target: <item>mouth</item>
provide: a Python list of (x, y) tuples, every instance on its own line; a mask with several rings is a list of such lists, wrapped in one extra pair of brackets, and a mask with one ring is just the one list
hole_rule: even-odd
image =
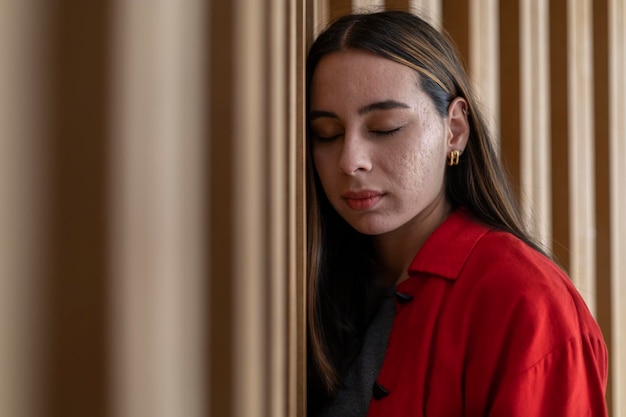
[(356, 191), (346, 192), (340, 196), (346, 201), (346, 203), (349, 207), (354, 210), (361, 211), (368, 210), (372, 208), (384, 197), (384, 193), (376, 191), (370, 190), (363, 190), (361, 191)]

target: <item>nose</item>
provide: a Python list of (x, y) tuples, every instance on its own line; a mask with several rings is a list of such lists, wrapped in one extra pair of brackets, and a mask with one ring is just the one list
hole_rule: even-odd
[(348, 175), (354, 175), (360, 172), (369, 172), (372, 168), (372, 163), (367, 144), (358, 134), (346, 134), (343, 141), (341, 153), (339, 161), (339, 165), (342, 172)]

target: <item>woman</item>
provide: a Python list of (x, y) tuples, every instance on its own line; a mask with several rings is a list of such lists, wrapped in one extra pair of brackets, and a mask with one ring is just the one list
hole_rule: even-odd
[(307, 61), (308, 144), (309, 376), (309, 415), (334, 416), (606, 416), (607, 351), (599, 328), (567, 276), (552, 262), (526, 230), (517, 204), (492, 144), (487, 125), (451, 42), (416, 16), (401, 11), (346, 16), (333, 23), (312, 45)]

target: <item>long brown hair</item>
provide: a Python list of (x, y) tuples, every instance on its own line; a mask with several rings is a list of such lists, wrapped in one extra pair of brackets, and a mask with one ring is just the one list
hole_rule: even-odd
[[(457, 97), (463, 97), (468, 103), (470, 132), (469, 139), (458, 166), (448, 168), (446, 175), (446, 197), (455, 207), (464, 206), (486, 225), (512, 233), (532, 247), (543, 252), (540, 245), (528, 233), (523, 221), (520, 206), (506, 176), (495, 149), (486, 121), (452, 41), (419, 17), (398, 10), (377, 13), (348, 15), (336, 20), (313, 43), (307, 58), (307, 94), (309, 94), (312, 76), (320, 59), (331, 53), (348, 49), (364, 50), (405, 65), (417, 71), (423, 89), (432, 100), (440, 116), (447, 117), (449, 104)], [(332, 395), (337, 392), (340, 373), (344, 370), (377, 305), (379, 292), (376, 270), (369, 238), (357, 232), (341, 219), (329, 203), (322, 189), (311, 159), (311, 144), (308, 138), (307, 181), (308, 239), (308, 311), (309, 383), (313, 390), (318, 389)]]

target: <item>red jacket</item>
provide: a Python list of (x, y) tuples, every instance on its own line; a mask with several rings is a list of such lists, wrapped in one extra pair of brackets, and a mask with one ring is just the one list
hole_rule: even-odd
[(574, 416), (607, 416), (604, 394), (607, 380), (607, 351), (600, 329), (569, 279), (557, 266), (510, 234), (491, 230), (473, 221), (467, 210), (461, 209), (451, 215), (430, 237), (413, 260), (409, 272), (410, 277), (398, 285), (396, 312), (384, 362), (376, 383), (368, 417), (467, 416), (547, 417)]

